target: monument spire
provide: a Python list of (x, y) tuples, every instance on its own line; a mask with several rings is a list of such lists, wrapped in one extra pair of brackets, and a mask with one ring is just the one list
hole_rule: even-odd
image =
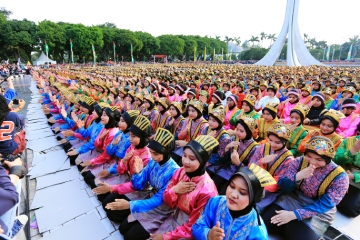
[(259, 61), (255, 65), (273, 66), (280, 54), (285, 43), (287, 37), (288, 37), (287, 46), (287, 66), (298, 66), (319, 65), (323, 65), (311, 55), (306, 46), (300, 34), (298, 23), (298, 18), (299, 0), (287, 0), (286, 10), (284, 22), (280, 33), (277, 39), (273, 44), (267, 54)]

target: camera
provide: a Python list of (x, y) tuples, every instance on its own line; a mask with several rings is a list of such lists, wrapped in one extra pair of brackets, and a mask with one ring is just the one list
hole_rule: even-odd
[(19, 104), (19, 100), (18, 99), (14, 99), (12, 100), (13, 104), (19, 105), (17, 104)]

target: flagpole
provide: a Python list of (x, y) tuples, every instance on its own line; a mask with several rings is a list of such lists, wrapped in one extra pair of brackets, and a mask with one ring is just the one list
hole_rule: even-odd
[(116, 66), (116, 47), (115, 42), (113, 42), (114, 56), (114, 66)]
[(46, 42), (45, 40), (45, 47), (47, 58), (47, 64), (49, 69), (49, 61), (48, 52), (49, 48), (48, 50), (48, 46)]
[(73, 50), (72, 39), (70, 39), (70, 45), (71, 55), (71, 59), (73, 65), (74, 63), (73, 54)]
[(222, 49), (222, 57), (221, 58), (223, 62), (223, 47)]
[(206, 48), (205, 46), (204, 53), (204, 61), (206, 61)]
[(194, 47), (194, 62), (196, 62), (196, 47)]
[(131, 60), (134, 65), (133, 51), (133, 47), (131, 43)]

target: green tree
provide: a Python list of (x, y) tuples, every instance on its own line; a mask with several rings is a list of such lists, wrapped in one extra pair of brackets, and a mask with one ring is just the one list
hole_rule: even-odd
[(267, 37), (268, 40), (270, 40), (270, 43), (269, 48), (274, 42), (275, 40), (276, 42), (276, 35), (274, 34), (268, 34)]
[(258, 37), (256, 36), (251, 36), (250, 40), (248, 41), (251, 42), (252, 42), (252, 47), (254, 47), (254, 43), (257, 42), (259, 42), (260, 41)]
[(190, 60), (190, 58), (193, 58), (194, 54), (194, 49), (198, 47), (197, 45), (197, 41), (192, 36), (178, 35), (176, 36), (180, 38), (183, 40), (184, 40), (185, 45), (184, 46), (184, 57), (186, 60)]
[(147, 58), (152, 55), (156, 53), (160, 47), (160, 43), (159, 39), (156, 38), (150, 34), (146, 32), (137, 31), (135, 33), (138, 39), (142, 42), (143, 46), (141, 50), (139, 51), (140, 57), (140, 59)]
[[(50, 21), (49, 20), (45, 20), (41, 22), (40, 21), (37, 27), (37, 33), (39, 37), (42, 42), (46, 41), (49, 47), (50, 54), (52, 55), (51, 58), (58, 61), (63, 61), (64, 51), (69, 49), (69, 41), (67, 41), (66, 36), (66, 32), (64, 26)], [(43, 51), (45, 50), (44, 48)]]
[(137, 34), (136, 33), (129, 30), (123, 29), (116, 29), (116, 32), (114, 36), (114, 40), (118, 45), (117, 51), (119, 54), (119, 56), (124, 56), (125, 59), (130, 60), (131, 58), (131, 44), (133, 47), (133, 55), (135, 59), (137, 59), (141, 50), (144, 46), (142, 41), (139, 39)]
[(261, 32), (260, 35), (261, 42), (261, 46), (263, 46), (263, 40), (267, 38), (267, 34), (265, 32)]
[(269, 49), (258, 47), (260, 48), (251, 48), (248, 50), (244, 50), (246, 51), (241, 52), (241, 60), (259, 60), (263, 58), (265, 56)]
[(16, 59), (20, 57), (27, 61), (31, 59), (31, 53), (35, 48), (39, 42), (38, 37), (36, 31), (36, 27), (35, 23), (26, 19), (21, 20), (13, 20), (7, 21), (0, 26), (0, 36), (2, 48), (6, 50), (8, 54), (7, 55), (8, 58)]
[(160, 47), (159, 52), (165, 54), (175, 57), (180, 57), (182, 56), (184, 52), (185, 42), (184, 40), (176, 36), (172, 35), (162, 35), (158, 37), (157, 37), (160, 41)]
[[(77, 24), (61, 23), (65, 25), (66, 35), (66, 39), (68, 40), (72, 39), (74, 56), (78, 56), (78, 60), (84, 58), (93, 60), (92, 45), (94, 45), (95, 49), (97, 55), (99, 54), (103, 46), (104, 46), (103, 35), (101, 28), (93, 26), (87, 27), (82, 24)], [(100, 60), (98, 55), (96, 58)]]

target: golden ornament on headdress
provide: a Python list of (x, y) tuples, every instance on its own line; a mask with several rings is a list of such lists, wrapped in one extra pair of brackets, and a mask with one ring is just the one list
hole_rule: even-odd
[(276, 113), (278, 112), (278, 105), (279, 104), (270, 102), (266, 104), (265, 108), (269, 109)]
[(130, 96), (135, 97), (135, 94), (133, 90), (131, 90), (127, 92)]
[(160, 103), (163, 107), (167, 109), (169, 106), (169, 100), (167, 98), (163, 97), (161, 97), (160, 99), (159, 97), (158, 103)]
[(152, 103), (154, 103), (154, 99), (152, 95), (150, 94), (148, 94), (144, 96), (144, 100), (146, 100)]
[(126, 93), (125, 89), (122, 87), (121, 87), (117, 90), (119, 90), (119, 92), (125, 95)]
[(329, 139), (325, 137), (320, 136), (316, 136), (312, 138), (311, 138), (309, 142), (305, 144), (306, 151), (307, 150), (311, 150), (315, 152), (320, 155), (324, 155), (330, 157), (330, 158), (334, 158), (335, 154), (335, 151), (333, 142)]
[(171, 102), (170, 107), (171, 105), (174, 106), (181, 114), (182, 110), (182, 103), (180, 102)]
[(156, 132), (153, 139), (154, 140), (160, 144), (166, 147), (174, 140), (174, 137), (171, 132), (163, 128), (157, 128)]
[(215, 147), (219, 145), (218, 141), (213, 137), (208, 135), (200, 135), (194, 140), (197, 142), (207, 151), (212, 151)]
[(216, 108), (211, 108), (211, 110), (209, 110), (209, 115), (211, 114), (221, 122), (224, 122), (225, 118), (225, 111), (223, 107), (218, 107)]
[(352, 86), (347, 86), (347, 88), (346, 86), (342, 92), (348, 91), (352, 93), (354, 96), (356, 93), (356, 89)]
[(262, 187), (263, 187), (276, 184), (277, 183), (276, 181), (270, 173), (264, 169), (257, 165), (253, 163), (252, 163), (249, 168), (254, 174), (259, 181), (261, 186)]
[(245, 101), (253, 107), (254, 107), (256, 101), (256, 97), (254, 95), (250, 94), (246, 94), (246, 95), (243, 101)]
[(312, 91), (312, 87), (309, 85), (305, 85), (301, 90), (309, 92), (311, 95)]
[(146, 128), (150, 125), (150, 121), (145, 117), (141, 115), (139, 115), (135, 120), (133, 124), (134, 125), (140, 129), (140, 130), (145, 131)]
[(85, 102), (90, 106), (95, 103), (95, 100), (91, 97), (87, 97), (85, 101)]
[(193, 107), (202, 113), (203, 111), (203, 103), (196, 99), (194, 99), (189, 102), (189, 106), (192, 106)]
[(110, 105), (108, 103), (104, 102), (99, 102), (98, 105), (99, 105), (101, 109), (105, 109), (106, 107), (110, 107)]
[(321, 113), (320, 115), (327, 116), (331, 117), (332, 118), (339, 123), (341, 119), (346, 117), (342, 112), (334, 110), (335, 109), (329, 109), (331, 110), (326, 110)]
[(287, 125), (285, 125), (281, 123), (276, 123), (269, 127), (268, 132), (268, 133), (272, 133), (276, 135), (281, 138), (288, 140), (290, 139), (291, 133), (291, 132)]
[(108, 108), (113, 112), (116, 110), (118, 110), (118, 107), (116, 106), (109, 106)]
[(253, 118), (251, 118), (243, 116), (239, 119), (242, 119), (246, 125), (247, 125), (251, 132), (254, 132), (257, 128), (257, 121)]
[(140, 113), (140, 111), (136, 110), (129, 110), (127, 111), (126, 111), (131, 118), (139, 115)]
[(136, 99), (137, 98), (142, 102), (144, 98), (143, 94), (139, 92), (135, 94)]
[(332, 89), (330, 87), (326, 87), (322, 92), (325, 94), (332, 95)]
[(296, 110), (300, 111), (303, 115), (305, 118), (310, 110), (310, 108), (308, 106), (301, 103), (297, 103), (297, 105), (291, 110)]

